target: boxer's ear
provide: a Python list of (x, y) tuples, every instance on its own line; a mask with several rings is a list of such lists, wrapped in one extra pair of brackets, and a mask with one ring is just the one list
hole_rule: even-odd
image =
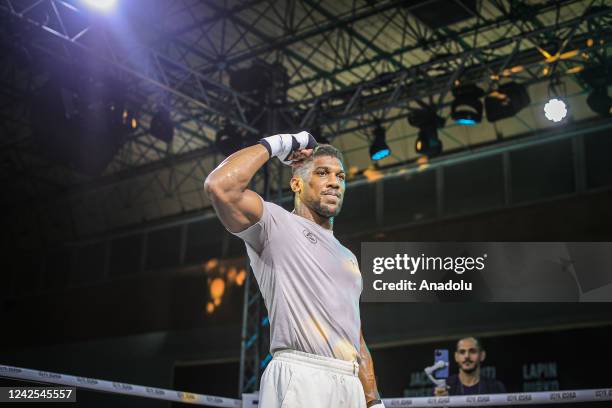
[(303, 187), (303, 182), (301, 178), (296, 176), (293, 176), (290, 181), (290, 185), (291, 189), (294, 193), (298, 193), (302, 191)]

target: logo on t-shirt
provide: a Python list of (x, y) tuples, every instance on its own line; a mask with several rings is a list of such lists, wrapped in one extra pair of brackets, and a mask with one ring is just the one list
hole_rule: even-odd
[(315, 244), (317, 243), (317, 239), (313, 233), (305, 229), (303, 232), (304, 236), (313, 244)]

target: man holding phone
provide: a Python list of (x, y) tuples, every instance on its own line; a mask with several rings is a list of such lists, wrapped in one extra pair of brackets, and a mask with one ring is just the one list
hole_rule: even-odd
[(458, 375), (451, 375), (447, 380), (447, 388), (439, 387), (434, 388), (435, 396), (493, 394), (506, 392), (505, 386), (499, 381), (481, 376), (480, 371), (481, 363), (486, 359), (486, 352), (482, 346), (481, 341), (474, 337), (467, 337), (461, 339), (457, 342), (455, 354), (455, 360), (459, 367), (459, 371)]

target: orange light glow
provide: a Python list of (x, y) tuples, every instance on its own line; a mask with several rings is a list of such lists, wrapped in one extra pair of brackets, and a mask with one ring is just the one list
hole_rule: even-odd
[(580, 72), (585, 68), (582, 66), (576, 66), (571, 68), (566, 71), (567, 74), (572, 74)]
[(489, 96), (497, 99), (501, 101), (505, 100), (508, 98), (506, 94), (501, 93), (497, 91), (494, 91), (490, 93)]
[(246, 270), (242, 268), (236, 277), (236, 283), (238, 286), (242, 286), (246, 278)]
[(382, 172), (371, 167), (367, 169), (363, 172), (363, 173), (367, 180), (372, 182), (381, 179), (383, 176)]
[(206, 306), (206, 310), (207, 314), (212, 314), (215, 308), (214, 304), (212, 302), (208, 302)]
[(225, 283), (223, 279), (219, 278), (214, 278), (210, 284), (209, 291), (210, 289), (210, 294), (213, 300), (219, 299), (223, 296), (225, 289)]
[(537, 47), (538, 51), (544, 56), (547, 61), (553, 58), (553, 56), (545, 50), (539, 47)]
[(227, 275), (226, 275), (228, 283), (234, 283), (236, 279), (238, 272), (236, 267), (235, 266), (231, 266), (228, 270)]
[(428, 157), (426, 156), (422, 156), (417, 159), (418, 168), (417, 166), (417, 171), (420, 172), (424, 171), (425, 170), (429, 167), (428, 161)]
[(574, 57), (577, 56), (579, 51), (577, 50), (572, 50), (564, 53), (559, 56), (560, 59), (569, 59)]
[(218, 259), (214, 258), (212, 258), (206, 262), (204, 266), (204, 270), (205, 272), (209, 272), (213, 270), (217, 267), (219, 263)]

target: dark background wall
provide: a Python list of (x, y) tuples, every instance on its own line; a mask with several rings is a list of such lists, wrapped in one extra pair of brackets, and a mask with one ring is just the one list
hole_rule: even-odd
[[(7, 335), (1, 337), (0, 363), (168, 388), (195, 384), (184, 369), (178, 369), (179, 381), (175, 381), (175, 365), (195, 361), (204, 368), (210, 360), (227, 359), (235, 365), (239, 358), (242, 291), (237, 287), (228, 291), (217, 311), (208, 316), (203, 309), (209, 296), (201, 268), (187, 269), (179, 273), (147, 273), (95, 285), (87, 285), (40, 294), (3, 300), (0, 316)], [(612, 303), (589, 304), (515, 303), (482, 305), (466, 304), (362, 304), (362, 315), (365, 337), (380, 360), (377, 365), (381, 378), (381, 387), (388, 396), (401, 396), (404, 387), (392, 379), (397, 369), (388, 367), (388, 359), (396, 353), (413, 355), (416, 345), (422, 344), (425, 361), (430, 359), (433, 348), (464, 334), (484, 335), (493, 340), (512, 334), (512, 339), (526, 338), (527, 334), (553, 330), (558, 333), (569, 329), (611, 324)], [(612, 228), (612, 192), (601, 191), (521, 207), (429, 222), (404, 228), (387, 229), (383, 232), (340, 238), (358, 254), (360, 242), (376, 239), (393, 240), (534, 240), (569, 241), (610, 240)], [(124, 403), (133, 406), (145, 406), (145, 402), (135, 399), (85, 393), (90, 404)], [(593, 332), (577, 330), (563, 336), (569, 342), (586, 341)], [(222, 371), (228, 382), (236, 382), (237, 371), (230, 377), (231, 367)], [(405, 369), (409, 371), (422, 368), (423, 360)], [(202, 392), (211, 392), (203, 378)]]

